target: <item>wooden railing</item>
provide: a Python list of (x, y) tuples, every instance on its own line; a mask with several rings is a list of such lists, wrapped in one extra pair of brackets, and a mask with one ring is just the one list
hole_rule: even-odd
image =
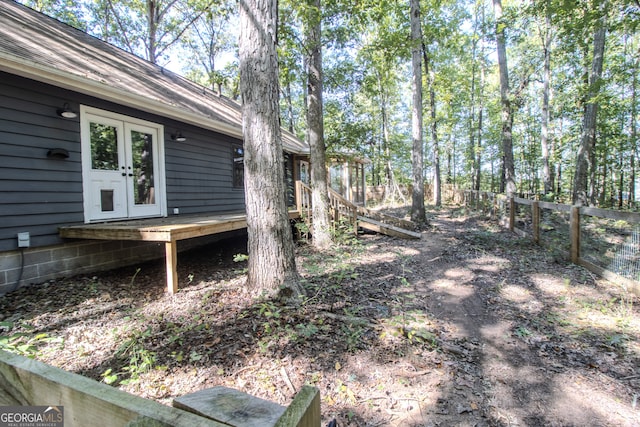
[[(209, 400), (197, 405), (186, 405), (188, 410), (167, 406), (155, 401), (136, 396), (91, 379), (50, 366), (38, 361), (0, 350), (0, 406), (50, 406), (63, 407), (64, 426), (69, 427), (101, 426), (106, 427), (135, 426), (192, 427), (228, 427), (232, 425), (253, 425), (285, 427), (320, 427), (321, 422), (319, 390), (315, 387), (305, 386), (300, 389), (289, 406), (285, 408), (274, 403), (253, 397), (232, 389), (218, 390), (223, 395), (219, 405)], [(248, 410), (255, 406), (260, 410), (263, 406), (276, 407), (276, 415), (266, 418), (261, 410), (243, 412), (246, 423), (230, 423), (239, 407), (228, 403), (239, 396)], [(220, 414), (220, 418), (209, 416), (210, 412)], [(225, 401), (229, 407), (225, 409)], [(217, 407), (211, 410), (212, 405)]]
[(337, 224), (344, 223), (350, 224), (354, 232), (357, 233), (358, 229), (358, 207), (354, 204), (332, 189), (330, 187), (328, 191), (329, 197), (330, 209), (330, 213), (334, 226)]
[[(331, 220), (334, 225), (346, 219), (353, 227), (357, 232), (357, 225), (358, 207), (349, 201), (334, 190), (329, 189), (329, 204)], [(296, 181), (296, 205), (301, 217), (310, 229), (312, 225), (312, 191), (310, 187), (300, 181)]]
[(296, 208), (303, 220), (307, 221), (311, 218), (312, 210), (312, 193), (310, 187), (299, 180), (295, 181), (295, 186)]

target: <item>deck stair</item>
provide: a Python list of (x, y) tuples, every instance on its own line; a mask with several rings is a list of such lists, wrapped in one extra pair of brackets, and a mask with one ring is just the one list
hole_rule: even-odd
[[(421, 234), (416, 231), (417, 227), (413, 222), (374, 211), (354, 204), (332, 189), (329, 189), (330, 213), (332, 220), (336, 223), (343, 221), (347, 221), (352, 224), (355, 232), (361, 229), (401, 238), (410, 239), (421, 239)], [(310, 221), (311, 215), (311, 188), (297, 180), (296, 184), (297, 200), (299, 201), (298, 210), (305, 221)]]

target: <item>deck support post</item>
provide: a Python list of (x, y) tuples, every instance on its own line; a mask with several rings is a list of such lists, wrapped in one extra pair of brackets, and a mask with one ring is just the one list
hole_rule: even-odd
[(166, 271), (167, 286), (167, 290), (169, 294), (173, 294), (177, 293), (178, 289), (177, 264), (177, 240), (172, 240), (165, 243)]

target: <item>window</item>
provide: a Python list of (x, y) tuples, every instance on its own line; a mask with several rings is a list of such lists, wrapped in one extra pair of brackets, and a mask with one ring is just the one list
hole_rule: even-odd
[(242, 146), (233, 146), (233, 188), (244, 188), (244, 150)]

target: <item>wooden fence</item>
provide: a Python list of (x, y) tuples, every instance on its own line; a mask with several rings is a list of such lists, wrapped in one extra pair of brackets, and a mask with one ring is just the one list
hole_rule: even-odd
[[(305, 386), (300, 389), (289, 406), (285, 407), (234, 390), (221, 387), (195, 392), (200, 396), (204, 393), (207, 399), (190, 400), (187, 395), (177, 399), (182, 404), (171, 407), (154, 401), (130, 394), (94, 380), (50, 366), (38, 361), (0, 350), (0, 406), (63, 406), (64, 426), (141, 427), (230, 427), (262, 426), (289, 427), (321, 427), (319, 390), (315, 387)], [(208, 390), (214, 391), (220, 398), (215, 402)], [(218, 414), (219, 418), (208, 414)], [(252, 412), (252, 408), (261, 409)]]
[[(611, 281), (622, 285), (635, 294), (640, 296), (640, 286), (639, 277), (626, 277), (609, 270), (608, 266), (598, 265), (596, 261), (586, 259), (583, 255), (583, 236), (585, 232), (583, 221), (586, 217), (590, 217), (615, 221), (625, 226), (640, 224), (640, 214), (635, 212), (617, 211), (591, 207), (577, 206), (513, 197), (508, 199), (503, 195), (497, 195), (493, 193), (467, 190), (462, 192), (462, 198), (464, 205), (487, 213), (504, 225), (511, 231), (524, 236), (530, 236), (536, 244), (544, 245), (544, 230), (541, 224), (541, 219), (545, 210), (562, 213), (569, 216), (568, 229), (569, 250), (567, 255), (571, 262), (582, 266), (594, 273)], [(640, 246), (635, 240), (632, 245), (633, 257), (640, 257)], [(624, 234), (631, 236), (639, 231), (630, 231), (626, 229)], [(519, 209), (525, 209), (524, 218), (518, 215)]]
[[(328, 189), (329, 203), (329, 210), (330, 218), (334, 228), (341, 223), (349, 224), (354, 233), (357, 234), (360, 228), (397, 237), (413, 239), (417, 239), (421, 238), (420, 233), (416, 232), (416, 226), (413, 222), (374, 211), (358, 205), (354, 204), (332, 189)], [(311, 192), (311, 188), (300, 181), (296, 181), (296, 192), (297, 208), (303, 221), (307, 224), (308, 229), (312, 234), (312, 223), (311, 219), (312, 213)]]

